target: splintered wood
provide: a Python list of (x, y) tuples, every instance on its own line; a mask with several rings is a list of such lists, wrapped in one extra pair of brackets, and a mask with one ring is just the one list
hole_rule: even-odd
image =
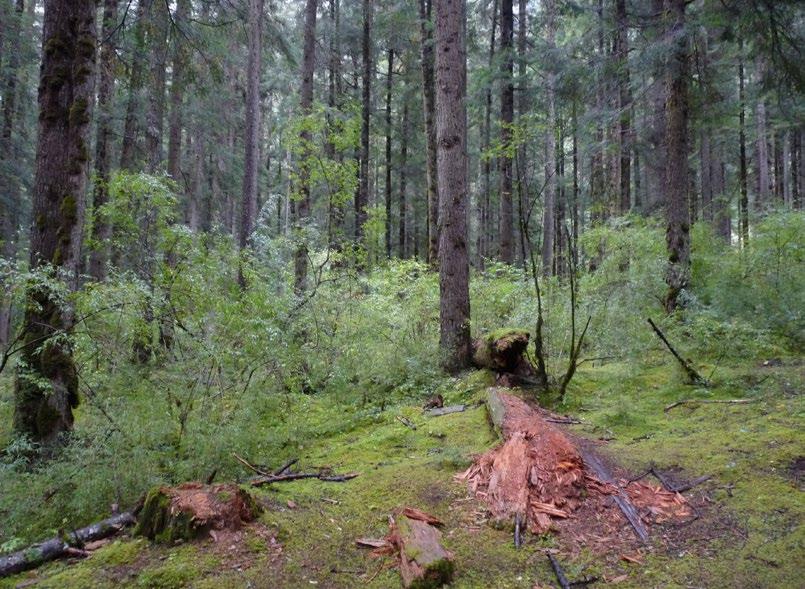
[(689, 506), (681, 495), (641, 483), (614, 480), (589, 450), (581, 447), (577, 441), (549, 422), (523, 400), (499, 388), (490, 388), (487, 403), (490, 418), (503, 440), (502, 444), (478, 457), (471, 467), (456, 478), (468, 482), (471, 491), (485, 502), (494, 524), (509, 526), (518, 518), (534, 534), (565, 530), (574, 536), (592, 533), (602, 538), (610, 538), (630, 524), (636, 537), (645, 542), (648, 534), (645, 524), (690, 516)]

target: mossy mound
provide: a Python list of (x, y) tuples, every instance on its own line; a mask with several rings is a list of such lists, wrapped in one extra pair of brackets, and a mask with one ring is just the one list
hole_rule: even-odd
[(171, 543), (181, 540), (186, 541), (206, 536), (211, 530), (238, 529), (243, 523), (252, 521), (260, 514), (260, 509), (250, 494), (236, 485), (230, 484), (205, 485), (198, 483), (188, 483), (175, 487), (156, 487), (151, 489), (146, 496), (134, 534), (144, 536), (158, 543)]
[(522, 369), (525, 362), (523, 356), (528, 346), (530, 335), (527, 331), (520, 329), (498, 329), (473, 341), (473, 363), (478, 367), (491, 369), (500, 372), (506, 372), (515, 373)]

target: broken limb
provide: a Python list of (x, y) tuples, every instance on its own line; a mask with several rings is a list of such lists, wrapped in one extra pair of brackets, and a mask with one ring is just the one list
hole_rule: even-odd
[(413, 422), (406, 418), (402, 416), (399, 415), (395, 417), (398, 421), (407, 427), (413, 430), (417, 430), (417, 426)]
[(0, 558), (0, 577), (4, 577), (37, 567), (49, 561), (72, 556), (86, 556), (86, 552), (82, 548), (85, 543), (105, 538), (115, 534), (136, 522), (134, 515), (130, 512), (125, 512), (69, 533), (63, 533), (58, 537), (54, 538)]
[(661, 340), (679, 363), (685, 372), (691, 384), (707, 386), (708, 382), (695, 370), (689, 361), (685, 360), (673, 347), (662, 332), (653, 321), (650, 317), (646, 319), (656, 334)]
[(566, 576), (558, 561), (552, 554), (548, 553), (548, 557), (561, 589), (570, 589), (571, 585)]
[(357, 477), (360, 473), (350, 473), (342, 475), (329, 475), (324, 472), (317, 473), (290, 473), (275, 475), (263, 476), (250, 480), (250, 486), (260, 486), (272, 483), (314, 478), (326, 482), (344, 482)]
[(663, 412), (667, 412), (676, 407), (687, 404), (696, 404), (700, 403), (707, 404), (748, 404), (757, 401), (754, 399), (728, 399), (724, 400), (714, 399), (687, 399), (675, 402), (665, 407)]

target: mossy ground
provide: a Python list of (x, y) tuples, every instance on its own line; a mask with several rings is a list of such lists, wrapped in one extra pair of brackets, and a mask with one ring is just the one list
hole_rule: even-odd
[[(805, 453), (801, 431), (803, 366), (793, 359), (771, 367), (748, 365), (716, 368), (708, 390), (686, 386), (672, 364), (660, 356), (635, 364), (582, 365), (560, 411), (579, 416), (585, 421), (572, 430), (587, 437), (608, 439), (604, 452), (632, 472), (642, 472), (652, 461), (665, 470), (680, 469), (688, 479), (708, 473), (714, 478), (699, 487), (715, 502), (709, 512), (718, 533), (701, 533), (701, 525), (669, 548), (656, 543), (639, 565), (603, 558), (584, 550), (572, 557), (554, 538), (530, 538), (522, 550), (514, 550), (510, 533), (475, 522), (479, 506), (452, 477), (469, 463), (470, 455), (486, 450), (496, 442), (483, 407), (472, 403), (482, 398), (489, 376), (476, 371), (443, 391), (446, 403), (465, 402), (471, 406), (466, 412), (426, 419), (414, 404), (388, 408), (373, 422), (287, 449), (287, 455), (269, 458), (278, 464), (288, 457), (299, 457), (302, 467), (331, 467), (338, 472), (359, 471), (361, 476), (342, 485), (311, 480), (279, 484), (257, 491), (257, 498), (269, 508), (258, 520), (273, 530), (282, 546), (280, 558), (270, 558), (262, 542), (247, 542), (254, 555), (250, 567), (237, 571), (209, 550), (209, 544), (187, 544), (172, 548), (155, 547), (142, 540), (118, 540), (78, 564), (54, 563), (31, 573), (0, 581), (0, 588), (13, 587), (28, 579), (40, 579), (38, 587), (300, 587), (398, 587), (400, 578), (387, 559), (374, 559), (353, 544), (359, 536), (383, 537), (387, 530), (387, 515), (399, 506), (411, 504), (445, 520), (444, 542), (456, 557), (455, 588), (555, 586), (555, 579), (542, 549), (559, 546), (559, 557), (569, 575), (626, 576), (619, 587), (798, 587), (803, 557), (805, 503), (788, 467)], [(683, 405), (664, 413), (663, 408), (674, 401), (690, 398), (724, 399), (751, 398), (754, 403), (742, 405), (715, 404)], [(401, 414), (418, 424), (415, 432), (394, 419)], [(708, 376), (714, 367), (698, 366)]]

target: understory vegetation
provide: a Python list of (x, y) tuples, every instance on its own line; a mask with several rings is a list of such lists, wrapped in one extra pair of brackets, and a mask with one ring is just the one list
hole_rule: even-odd
[[(166, 223), (159, 234), (174, 252), (172, 263), (157, 263), (151, 287), (132, 272), (115, 273), (104, 283), (89, 282), (69, 297), (79, 321), (69, 337), (74, 348), (82, 397), (70, 441), (49, 460), (31, 462), (31, 443), (13, 438), (10, 428), (0, 429), (0, 445), (6, 448), (0, 467), (0, 546), (4, 552), (104, 516), (113, 503), (128, 509), (151, 485), (196, 480), (244, 480), (248, 474), (232, 457), (233, 452), (270, 467), (290, 457), (363, 473), (351, 483), (327, 488), (303, 482), (267, 492), (272, 500), (311, 504), (323, 493), (344, 503), (322, 508), (329, 513), (351, 513), (342, 544), (383, 524), (380, 516), (418, 491), (401, 489), (398, 478), (432, 482), (446, 494), (433, 507), (443, 511), (446, 499), (465, 492), (449, 478), (491, 442), (481, 409), (410, 432), (394, 420), (399, 413), (420, 421), (416, 407), (433, 394), (442, 392), (448, 401), (469, 402), (487, 385), (483, 372), (456, 380), (440, 372), (438, 355), (438, 276), (416, 261), (393, 261), (362, 274), (346, 255), (314, 254), (315, 283), (304, 297), (295, 296), (288, 262), (295, 244), (263, 234), (243, 266), (252, 286), (241, 292), (231, 269), (241, 263), (232, 240), (214, 235), (193, 236)], [(782, 579), (791, 559), (775, 555), (803, 540), (790, 528), (801, 514), (785, 468), (797, 458), (796, 419), (801, 418), (802, 346), (805, 339), (805, 274), (803, 270), (805, 214), (767, 215), (755, 225), (751, 245), (740, 251), (721, 244), (702, 223), (693, 229), (693, 279), (684, 310), (663, 318), (662, 229), (650, 219), (625, 217), (588, 231), (581, 242), (576, 321), (591, 320), (577, 375), (561, 404), (551, 391), (541, 394), (541, 404), (583, 417), (590, 434), (612, 438), (620, 461), (636, 470), (652, 460), (717, 477), (724, 508), (748, 536), (739, 552), (767, 551)], [(472, 332), (476, 336), (507, 325), (532, 330), (537, 309), (529, 276), (521, 269), (492, 262), (471, 276)], [(559, 374), (567, 360), (571, 309), (567, 281), (552, 278), (542, 282), (548, 374)], [(305, 518), (319, 515), (301, 511), (263, 516), (285, 531), (289, 554), (301, 554), (323, 529)], [(645, 322), (651, 316), (712, 386), (705, 388), (685, 385), (684, 376)], [(641, 574), (661, 579), (700, 578), (682, 559), (669, 568), (664, 555)], [(685, 398), (737, 398), (751, 398), (752, 405), (683, 407), (664, 415), (663, 405)], [(11, 424), (13, 408), (12, 370), (5, 368), (0, 393), (0, 423)], [(161, 340), (145, 365), (131, 360), (145, 329), (149, 343)], [(51, 276), (12, 270), (18, 288), (30, 280), (53, 282)], [(506, 551), (505, 572), (518, 571), (524, 558), (503, 547), (487, 549)], [(338, 543), (312, 559), (336, 558), (347, 569)], [(114, 246), (126, 250), (125, 237), (139, 239), (134, 227)], [(151, 308), (157, 321), (143, 322), (143, 309)], [(576, 567), (599, 566), (583, 554)], [(380, 588), (390, 581), (387, 572), (374, 582)], [(475, 538), (472, 552), (489, 543)], [(168, 323), (171, 327), (169, 348), (164, 343)], [(546, 576), (539, 568), (528, 574)]]

